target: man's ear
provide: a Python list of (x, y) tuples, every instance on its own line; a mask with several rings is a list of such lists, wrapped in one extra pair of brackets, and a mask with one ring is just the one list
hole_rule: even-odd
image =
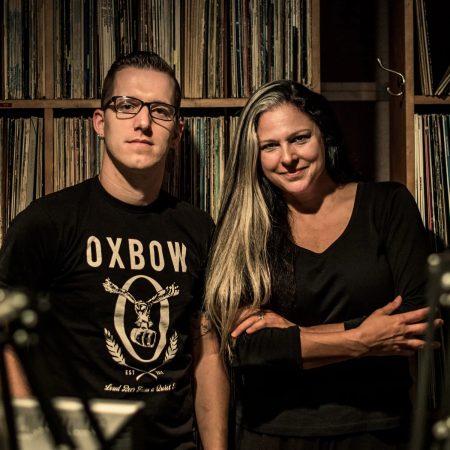
[(171, 148), (176, 149), (180, 143), (184, 128), (184, 122), (181, 118), (176, 121), (172, 136)]
[(100, 138), (104, 138), (104, 111), (100, 109), (96, 109), (93, 114), (93, 126), (95, 131)]

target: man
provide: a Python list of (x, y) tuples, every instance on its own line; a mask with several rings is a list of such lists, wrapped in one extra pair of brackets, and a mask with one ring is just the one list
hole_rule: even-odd
[[(167, 449), (194, 449), (192, 403), (204, 449), (225, 449), (228, 389), (213, 333), (208, 332), (208, 323), (201, 312), (202, 276), (213, 223), (207, 214), (161, 191), (167, 153), (180, 141), (184, 126), (178, 115), (182, 92), (170, 66), (155, 53), (137, 52), (115, 61), (105, 79), (100, 108), (93, 113), (93, 127), (105, 144), (105, 151), (99, 176), (35, 201), (12, 222), (0, 256), (0, 287), (23, 286), (50, 293), (52, 327), (40, 336), (43, 349), (42, 356), (50, 369), (46, 383), (51, 395), (73, 395), (79, 390), (90, 398), (145, 400), (146, 407), (135, 422), (136, 448)], [(13, 368), (16, 389), (20, 390), (20, 372)], [(77, 389), (69, 381), (73, 378), (76, 371)]]

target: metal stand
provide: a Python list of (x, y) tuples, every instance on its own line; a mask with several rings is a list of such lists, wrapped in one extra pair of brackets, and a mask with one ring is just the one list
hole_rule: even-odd
[[(445, 337), (448, 333), (444, 332), (450, 325), (450, 253), (431, 254), (428, 259), (428, 284), (427, 291), (428, 305), (431, 309), (428, 321), (428, 329), (426, 335), (427, 346), (420, 354), (418, 380), (418, 386), (413, 419), (413, 428), (410, 450), (450, 450), (450, 373), (447, 366), (450, 360), (450, 347), (447, 343)], [(441, 349), (439, 349), (442, 361), (442, 373), (436, 374), (433, 380), (433, 371), (439, 367), (436, 363), (436, 351), (431, 344), (437, 339), (433, 324), (434, 320), (440, 316), (444, 318), (444, 330), (440, 330), (440, 337)], [(434, 383), (436, 390), (436, 404), (432, 406), (431, 389)], [(437, 413), (435, 417), (430, 416), (430, 409), (434, 409)]]
[[(7, 425), (9, 450), (18, 450), (19, 446), (15, 420), (4, 357), (5, 344), (11, 345), (19, 358), (32, 391), (38, 402), (57, 449), (76, 449), (74, 442), (56, 410), (46, 388), (46, 372), (39, 357), (38, 345), (39, 341), (39, 329), (50, 307), (48, 299), (44, 298), (33, 298), (23, 292), (10, 292), (0, 291), (0, 350), (1, 354), (0, 363), (0, 370), (3, 407)], [(88, 399), (75, 388), (81, 385), (76, 378), (76, 371), (69, 367), (68, 374), (78, 398), (82, 403), (91, 428), (94, 432), (99, 444), (99, 449), (108, 450), (114, 443), (114, 438), (107, 441), (97, 421), (88, 404)]]

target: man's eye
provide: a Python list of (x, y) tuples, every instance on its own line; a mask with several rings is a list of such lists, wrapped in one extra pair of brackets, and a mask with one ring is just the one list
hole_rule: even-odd
[(120, 105), (119, 108), (124, 111), (133, 111), (137, 109), (137, 106), (133, 104), (129, 103), (124, 103)]
[(170, 117), (170, 112), (167, 108), (159, 106), (153, 108), (153, 113), (162, 117)]

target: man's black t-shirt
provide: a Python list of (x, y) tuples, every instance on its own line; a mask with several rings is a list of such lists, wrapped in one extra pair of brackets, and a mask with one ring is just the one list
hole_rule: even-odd
[(201, 309), (202, 276), (213, 222), (207, 214), (162, 192), (156, 201), (145, 207), (126, 204), (110, 196), (102, 187), (97, 177), (75, 186), (44, 197), (34, 202), (12, 222), (0, 254), (0, 286), (24, 286), (50, 294), (51, 308), (41, 338), (42, 357), (49, 368), (45, 384), (50, 395), (76, 395), (81, 392), (91, 398), (145, 400), (146, 433), (151, 448), (184, 448), (182, 442), (192, 442), (193, 409), (190, 377), (191, 355), (190, 329), (192, 314)]

